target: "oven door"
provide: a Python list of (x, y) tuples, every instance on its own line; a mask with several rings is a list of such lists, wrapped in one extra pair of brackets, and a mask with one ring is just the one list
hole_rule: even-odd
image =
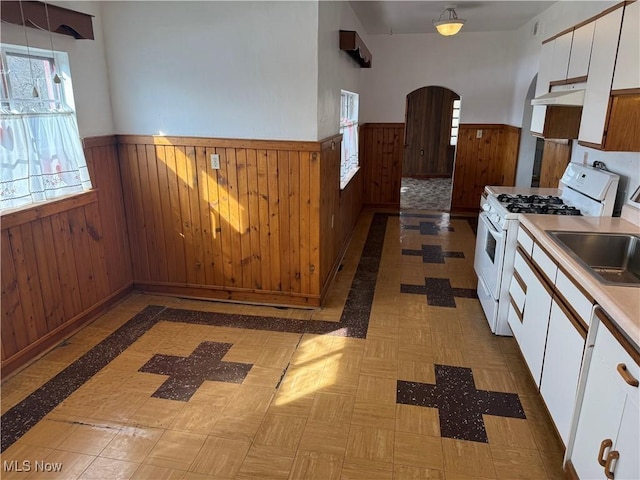
[(506, 236), (506, 232), (495, 227), (491, 222), (485, 212), (481, 212), (479, 216), (474, 263), (474, 267), (477, 275), (483, 279), (484, 283), (494, 299), (498, 299), (503, 266)]

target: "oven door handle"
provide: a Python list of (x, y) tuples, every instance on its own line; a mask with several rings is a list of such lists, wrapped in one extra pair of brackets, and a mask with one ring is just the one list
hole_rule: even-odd
[(485, 212), (481, 212), (479, 215), (480, 220), (484, 223), (488, 231), (493, 237), (497, 239), (501, 239), (503, 235), (504, 231), (496, 229), (493, 224), (489, 219), (487, 214)]

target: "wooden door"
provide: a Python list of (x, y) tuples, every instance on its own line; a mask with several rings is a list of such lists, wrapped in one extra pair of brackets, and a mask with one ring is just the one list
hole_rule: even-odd
[(405, 147), (403, 166), (403, 176), (432, 177), (448, 177), (452, 176), (455, 147), (450, 145), (451, 128), (453, 107), (453, 101), (460, 98), (456, 93), (444, 87), (430, 86), (421, 88), (412, 92), (407, 96), (406, 109), (406, 124)]

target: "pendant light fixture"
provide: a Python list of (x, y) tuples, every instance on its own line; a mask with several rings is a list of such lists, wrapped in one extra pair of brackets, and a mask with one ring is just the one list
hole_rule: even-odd
[(455, 11), (455, 6), (450, 6), (443, 11), (437, 21), (432, 21), (439, 34), (446, 36), (451, 36), (457, 34), (462, 28), (466, 21), (463, 19), (459, 19)]

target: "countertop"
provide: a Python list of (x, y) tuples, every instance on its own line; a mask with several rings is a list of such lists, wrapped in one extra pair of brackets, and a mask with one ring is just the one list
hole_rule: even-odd
[(536, 241), (553, 256), (575, 282), (580, 284), (592, 295), (595, 300), (607, 313), (617, 325), (622, 332), (634, 343), (636, 348), (640, 351), (640, 287), (619, 286), (602, 284), (545, 232), (549, 230), (600, 232), (640, 234), (640, 226), (620, 217), (585, 217), (542, 215), (520, 215), (520, 223), (532, 233)]

